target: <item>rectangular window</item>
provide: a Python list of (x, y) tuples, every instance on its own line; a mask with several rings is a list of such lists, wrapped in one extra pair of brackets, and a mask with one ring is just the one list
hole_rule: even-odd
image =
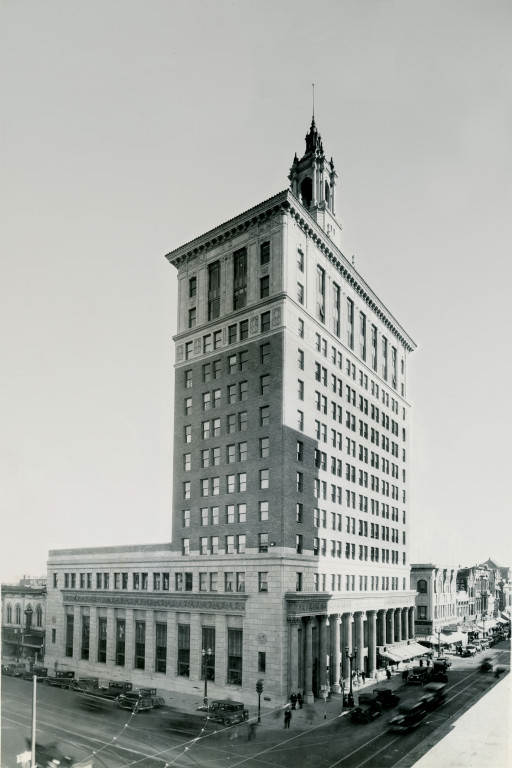
[(264, 332), (268, 332), (270, 329), (270, 312), (268, 311), (263, 313), (262, 313), (260, 317), (261, 324), (260, 329), (262, 333)]
[(269, 505), (268, 501), (260, 501), (259, 504), (259, 517), (260, 521), (264, 521), (268, 520), (269, 516)]
[(244, 340), (248, 338), (248, 331), (249, 327), (248, 320), (246, 319), (240, 322), (240, 340)]
[(260, 360), (261, 364), (270, 364), (270, 343), (265, 343), (260, 346)]
[(265, 298), (269, 296), (269, 276), (267, 275), (260, 279), (260, 298)]
[(391, 374), (392, 378), (391, 381), (393, 388), (397, 389), (397, 350), (394, 346), (391, 349)]
[(119, 666), (125, 666), (125, 645), (126, 627), (126, 623), (125, 619), (116, 619), (116, 651), (115, 664)]
[(269, 486), (269, 469), (263, 469), (259, 471), (259, 485), (260, 489), (267, 489)]
[(236, 251), (233, 255), (233, 310), (241, 309), (246, 306), (247, 294), (247, 253), (245, 247)]
[(89, 658), (89, 647), (90, 625), (90, 620), (88, 615), (82, 615), (82, 621), (81, 644), (81, 659), (88, 660)]
[(378, 360), (377, 359), (378, 355), (377, 344), (377, 329), (375, 325), (371, 325), (371, 334), (372, 356), (371, 363), (374, 371), (377, 371)]
[(299, 282), (297, 282), (297, 298), (298, 302), (302, 305), (304, 304), (304, 289), (303, 285)]
[(243, 631), (240, 629), (228, 629), (228, 658), (227, 681), (227, 685), (242, 685), (243, 637)]
[(264, 437), (259, 439), (259, 452), (260, 458), (265, 458), (269, 456), (269, 439), (268, 437)]
[(194, 276), (189, 279), (189, 298), (192, 298), (196, 296), (197, 288), (197, 277)]
[(366, 315), (362, 312), (360, 312), (360, 355), (362, 360), (366, 362)]
[(208, 266), (208, 321), (218, 318), (220, 314), (220, 262), (216, 261)]
[(264, 553), (268, 552), (269, 538), (268, 533), (258, 533), (258, 547), (260, 553)]
[(247, 460), (248, 452), (247, 446), (247, 442), (240, 442), (242, 443), (238, 443), (238, 461), (240, 462), (244, 462)]
[(300, 317), (298, 320), (298, 334), (300, 338), (304, 338), (304, 322)]
[(220, 348), (222, 343), (222, 331), (220, 330), (216, 330), (213, 335), (214, 341), (214, 349), (216, 350)]
[(260, 426), (266, 426), (270, 424), (270, 407), (268, 406), (262, 406), (264, 407), (260, 407)]
[(192, 388), (193, 384), (192, 377), (192, 370), (189, 369), (184, 372), (184, 382), (185, 388)]
[(107, 617), (98, 617), (98, 626), (97, 630), (98, 634), (97, 659), (99, 663), (106, 663), (107, 659)]
[(304, 256), (303, 252), (299, 249), (297, 253), (297, 267), (300, 272), (304, 272)]
[(266, 241), (260, 244), (260, 265), (264, 265), (269, 263), (270, 259), (270, 241)]
[(317, 298), (316, 303), (317, 317), (323, 324), (325, 321), (325, 270), (321, 266), (317, 265)]
[(268, 592), (268, 572), (259, 572), (258, 575), (258, 591), (261, 592)]
[(300, 593), (303, 589), (303, 576), (302, 572), (296, 572), (296, 591)]
[(190, 671), (190, 626), (187, 624), (178, 624), (178, 647), (177, 670), (177, 675), (180, 676), (189, 677)]
[(382, 374), (383, 378), (387, 381), (388, 377), (388, 342), (386, 337), (382, 335)]
[(234, 590), (234, 572), (227, 572), (227, 570), (224, 574), (224, 591), (227, 592), (233, 592)]
[(188, 327), (193, 329), (196, 325), (196, 308), (190, 308), (188, 314)]
[(228, 327), (228, 343), (231, 344), (236, 343), (237, 339), (237, 326), (238, 325), (234, 324)]
[(332, 302), (332, 330), (335, 335), (339, 337), (340, 335), (340, 287), (335, 283), (333, 283)]
[(354, 302), (349, 298), (347, 298), (347, 343), (352, 350), (354, 347)]
[(167, 624), (162, 622), (157, 622), (155, 625), (155, 671), (166, 674), (167, 641)]

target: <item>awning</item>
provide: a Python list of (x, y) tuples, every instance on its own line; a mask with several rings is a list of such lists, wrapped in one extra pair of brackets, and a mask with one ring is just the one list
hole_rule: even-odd
[(401, 662), (401, 658), (395, 654), (392, 653), (388, 651), (381, 650), (379, 653), (380, 656), (391, 661), (395, 663)]
[[(421, 638), (422, 641), (427, 642), (435, 646), (436, 646), (440, 643), (442, 645), (449, 645), (453, 643), (460, 642), (464, 641), (466, 638), (460, 633), (453, 633), (451, 635), (447, 635), (443, 633), (438, 634), (440, 635), (428, 635)], [(457, 636), (461, 634), (460, 638)]]
[(458, 632), (453, 632), (448, 635), (444, 635), (447, 639), (453, 643), (456, 643), (461, 642), (465, 643), (467, 639), (466, 635), (462, 632), (456, 631)]
[(510, 623), (510, 620), (508, 619), (503, 618), (499, 617), (497, 620), (500, 624), (504, 624), (505, 625)]

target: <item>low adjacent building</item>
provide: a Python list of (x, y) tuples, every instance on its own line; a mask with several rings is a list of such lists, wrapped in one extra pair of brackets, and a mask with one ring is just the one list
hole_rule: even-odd
[(416, 608), (415, 631), (418, 639), (424, 639), (434, 636), (434, 638), (445, 630), (456, 630), (458, 621), (457, 608), (457, 569), (453, 567), (443, 567), (430, 563), (411, 565), (411, 587), (416, 593)]
[(46, 597), (46, 579), (28, 579), (24, 578), (16, 585), (3, 584), (1, 588), (2, 598), (2, 662), (25, 660), (39, 662), (43, 660), (45, 647)]

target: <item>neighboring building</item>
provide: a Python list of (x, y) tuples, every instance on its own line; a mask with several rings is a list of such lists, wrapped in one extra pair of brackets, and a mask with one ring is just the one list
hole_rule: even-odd
[(456, 629), (458, 621), (457, 600), (457, 569), (450, 567), (441, 567), (430, 563), (428, 564), (411, 564), (411, 587), (416, 593), (416, 608), (415, 631), (418, 638), (428, 636), (435, 636), (444, 629)]
[(9, 585), (5, 584), (1, 585), (2, 607), (2, 660), (25, 660), (42, 661), (44, 655), (46, 614), (46, 588), (44, 579), (23, 579), (16, 585)]
[(307, 135), (305, 156), (294, 159), (290, 175), (291, 187), (166, 255), (178, 271), (178, 321), (175, 376), (173, 537), (170, 545), (51, 551), (49, 558), (49, 625), (55, 630), (46, 658), (84, 674), (125, 677), (166, 688), (194, 691), (206, 673), (213, 693), (255, 698), (255, 682), (261, 677), (271, 701), (285, 701), (291, 690), (302, 689), (309, 701), (327, 685), (339, 692), (339, 676), (349, 677), (345, 649), (357, 651), (356, 666), (374, 675), (379, 650), (407, 642), (414, 634), (414, 596), (409, 587), (407, 474), (410, 407), (406, 397), (407, 356), (416, 345), (339, 249), (341, 227), (335, 212), (337, 171), (325, 155), (314, 120)]

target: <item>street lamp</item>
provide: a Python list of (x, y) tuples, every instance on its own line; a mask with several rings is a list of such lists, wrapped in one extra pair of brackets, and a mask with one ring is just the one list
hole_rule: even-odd
[(204, 685), (204, 704), (208, 707), (208, 692), (207, 688), (208, 676), (208, 662), (211, 658), (213, 654), (212, 648), (205, 649), (203, 648), (201, 652), (202, 657), (203, 661)]
[(351, 654), (348, 645), (345, 649), (345, 653), (346, 657), (349, 662), (349, 683), (348, 706), (352, 707), (354, 704), (353, 690), (352, 673), (353, 662), (355, 662), (357, 655), (357, 648)]

